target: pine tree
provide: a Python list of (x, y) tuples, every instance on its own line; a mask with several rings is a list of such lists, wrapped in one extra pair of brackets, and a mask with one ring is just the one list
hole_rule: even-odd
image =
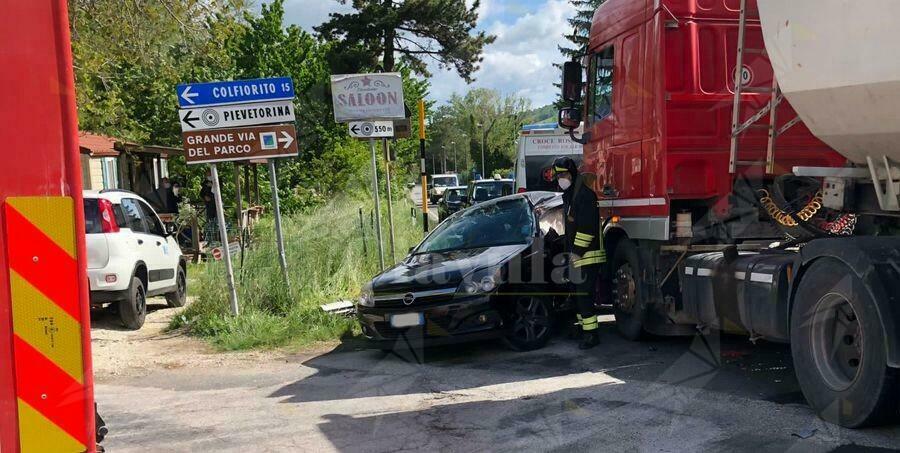
[[(572, 27), (572, 32), (564, 35), (567, 40), (572, 43), (571, 47), (559, 46), (559, 49), (564, 58), (565, 62), (579, 57), (587, 52), (593, 16), (597, 8), (607, 0), (569, 0), (570, 4), (576, 9), (576, 14), (571, 18), (567, 20)], [(557, 107), (561, 107), (566, 103), (561, 99), (561, 93), (556, 103)], [(561, 74), (562, 64), (554, 65), (559, 69)], [(561, 88), (561, 84), (556, 84), (557, 88)]]
[[(443, 68), (452, 68), (465, 80), (471, 82), (473, 73), (478, 70), (484, 46), (493, 42), (496, 38), (482, 31), (473, 33), (477, 23), (480, 0), (474, 1), (470, 8), (461, 0), (352, 0), (353, 13), (332, 13), (328, 21), (314, 29), (326, 39), (339, 41), (346, 54), (343, 62), (356, 61), (360, 69), (380, 66), (384, 72), (395, 71), (398, 56), (402, 63), (416, 73), (425, 76), (430, 76), (427, 66), (427, 58), (436, 61)], [(345, 5), (349, 0), (336, 0)]]

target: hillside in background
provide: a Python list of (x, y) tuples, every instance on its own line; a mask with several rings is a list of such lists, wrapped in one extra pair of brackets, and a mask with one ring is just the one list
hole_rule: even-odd
[(553, 123), (557, 121), (558, 110), (553, 104), (544, 106), (525, 112), (522, 123), (527, 125), (530, 124)]

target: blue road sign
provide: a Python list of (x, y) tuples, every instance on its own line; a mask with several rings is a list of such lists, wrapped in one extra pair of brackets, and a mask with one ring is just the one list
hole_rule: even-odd
[(179, 105), (184, 108), (204, 106), (247, 103), (289, 99), (293, 99), (295, 95), (293, 83), (291, 77), (279, 77), (275, 78), (229, 81), (189, 84), (179, 84), (176, 88)]

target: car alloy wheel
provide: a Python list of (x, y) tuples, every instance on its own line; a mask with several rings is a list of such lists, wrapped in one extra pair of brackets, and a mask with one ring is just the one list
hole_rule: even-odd
[(551, 327), (550, 316), (546, 305), (536, 298), (531, 296), (520, 297), (516, 301), (515, 310), (513, 320), (513, 336), (521, 342), (530, 343), (541, 340), (548, 334)]

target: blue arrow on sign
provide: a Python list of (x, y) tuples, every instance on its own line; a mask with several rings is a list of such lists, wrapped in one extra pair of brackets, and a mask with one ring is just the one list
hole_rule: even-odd
[(293, 83), (290, 77), (273, 78), (202, 83), (177, 85), (176, 92), (180, 108), (246, 103), (279, 100), (293, 99), (295, 95)]

